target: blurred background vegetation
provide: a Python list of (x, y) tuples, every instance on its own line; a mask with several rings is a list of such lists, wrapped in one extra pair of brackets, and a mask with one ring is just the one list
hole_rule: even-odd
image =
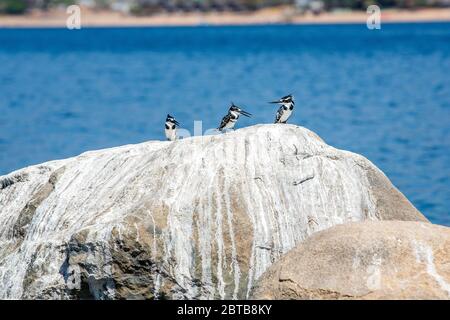
[(314, 12), (319, 11), (339, 9), (365, 9), (369, 5), (376, 4), (383, 8), (403, 8), (436, 7), (450, 6), (450, 0), (0, 0), (0, 13), (13, 14), (23, 14), (32, 10), (48, 10), (54, 8), (64, 8), (69, 5), (74, 4), (79, 4), (94, 9), (105, 9), (140, 15), (146, 15), (165, 12), (192, 12), (231, 11), (236, 12), (251, 11), (269, 7), (282, 5), (294, 7), (301, 11), (310, 10)]

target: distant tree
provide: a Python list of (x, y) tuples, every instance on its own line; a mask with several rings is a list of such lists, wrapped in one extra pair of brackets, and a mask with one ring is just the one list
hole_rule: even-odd
[(0, 12), (2, 12), (8, 14), (23, 14), (28, 8), (28, 4), (26, 0), (0, 0)]
[(131, 8), (131, 13), (135, 15), (149, 15), (154, 14), (160, 11), (161, 11), (162, 6), (160, 4), (158, 0), (136, 0)]
[(110, 8), (111, 2), (113, 1), (107, 0), (94, 0), (95, 4), (96, 7), (100, 9), (106, 9)]
[[(157, 13), (167, 9), (186, 11), (202, 8), (202, 10), (217, 10), (217, 8), (235, 8), (255, 10), (265, 7), (288, 4), (293, 6), (298, 0), (92, 0), (96, 8), (103, 9), (110, 9), (112, 4), (119, 2), (129, 2), (132, 14), (144, 15)], [(323, 2), (325, 10), (337, 8), (346, 8), (364, 10), (370, 5), (374, 4), (378, 5), (382, 8), (396, 7), (405, 8), (411, 8), (429, 6), (450, 6), (450, 0), (318, 0)], [(35, 8), (45, 10), (61, 5), (77, 4), (81, 0), (0, 0), (0, 13), (17, 14), (21, 14), (25, 12), (29, 9)], [(315, 0), (302, 0), (306, 3), (310, 3)]]

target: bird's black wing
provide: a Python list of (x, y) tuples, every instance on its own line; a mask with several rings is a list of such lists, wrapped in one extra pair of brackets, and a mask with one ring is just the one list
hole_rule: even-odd
[(231, 119), (231, 114), (227, 114), (222, 120), (220, 125), (218, 129), (221, 131), (225, 126)]
[(273, 123), (279, 123), (280, 120), (283, 112), (283, 106), (281, 106), (278, 110), (276, 114), (275, 122)]

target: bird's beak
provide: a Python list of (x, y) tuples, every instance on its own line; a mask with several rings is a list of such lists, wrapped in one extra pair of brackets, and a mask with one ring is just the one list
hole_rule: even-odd
[(180, 126), (179, 122), (175, 120), (172, 121), (174, 122), (176, 126)]
[(271, 104), (278, 104), (283, 103), (279, 100), (275, 101), (268, 102)]
[(251, 113), (249, 113), (243, 110), (240, 110), (240, 114), (245, 115), (243, 116), (250, 117), (251, 115)]

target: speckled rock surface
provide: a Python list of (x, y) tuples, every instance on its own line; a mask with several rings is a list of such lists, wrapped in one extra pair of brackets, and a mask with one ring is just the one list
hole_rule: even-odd
[(450, 299), (450, 228), (419, 222), (391, 221), (366, 221), (336, 226), (313, 235), (288, 253), (266, 271), (255, 286), (252, 297), (258, 299)]
[(0, 178), (0, 298), (88, 299), (149, 299), (153, 298), (186, 299), (246, 298), (258, 277), (283, 254), (313, 233), (338, 224), (352, 221), (390, 219), (427, 221), (371, 162), (359, 155), (330, 147), (311, 131), (292, 125), (258, 125), (222, 135), (198, 137), (172, 142), (156, 141), (85, 153), (77, 157), (50, 162), (22, 169)]

